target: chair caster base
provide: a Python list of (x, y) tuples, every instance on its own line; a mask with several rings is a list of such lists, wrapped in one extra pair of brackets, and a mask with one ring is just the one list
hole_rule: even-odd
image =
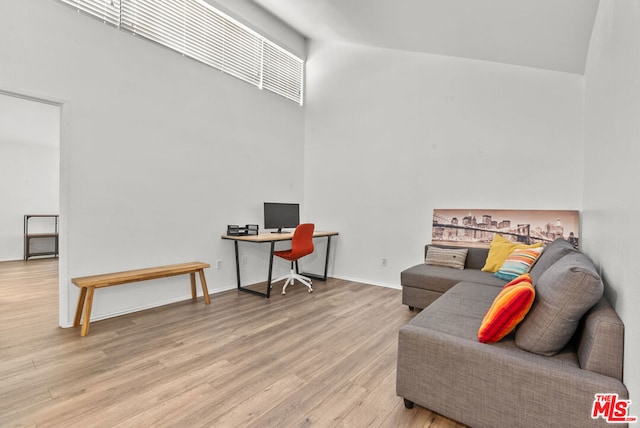
[[(309, 288), (308, 291), (309, 293), (313, 293), (313, 289), (311, 288)], [(286, 295), (286, 292), (283, 290), (281, 294), (284, 295)]]

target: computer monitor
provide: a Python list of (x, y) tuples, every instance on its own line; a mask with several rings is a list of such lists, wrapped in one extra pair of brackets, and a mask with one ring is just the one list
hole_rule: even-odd
[(298, 226), (300, 222), (299, 217), (299, 204), (295, 203), (284, 203), (264, 202), (264, 229), (277, 229), (277, 233), (281, 233), (283, 228), (294, 228)]

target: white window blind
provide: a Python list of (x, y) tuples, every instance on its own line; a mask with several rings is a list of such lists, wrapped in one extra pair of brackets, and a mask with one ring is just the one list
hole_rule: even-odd
[(223, 51), (224, 39), (223, 35), (224, 19), (214, 10), (201, 2), (195, 1), (189, 1), (185, 7), (185, 32), (186, 36), (185, 55), (221, 70), (223, 66)]
[(61, 0), (62, 2), (70, 5), (80, 11), (100, 19), (107, 23), (117, 26), (119, 25), (120, 17), (120, 0)]
[(278, 94), (296, 102), (302, 104), (303, 69), (304, 61), (276, 45), (245, 26), (220, 12), (201, 0), (60, 0), (81, 10), (132, 33), (144, 37), (252, 84)]
[(128, 30), (135, 34), (140, 35), (184, 54), (184, 42), (185, 24), (183, 0), (121, 0), (121, 28)]
[(228, 73), (253, 84), (259, 87), (261, 80), (261, 70), (262, 54), (261, 50), (262, 40), (258, 35), (239, 25), (231, 21), (226, 21), (223, 32), (224, 39), (223, 64), (222, 70)]
[(267, 89), (293, 100), (302, 103), (303, 65), (303, 61), (274, 44), (265, 40), (263, 51), (263, 81), (262, 86)]

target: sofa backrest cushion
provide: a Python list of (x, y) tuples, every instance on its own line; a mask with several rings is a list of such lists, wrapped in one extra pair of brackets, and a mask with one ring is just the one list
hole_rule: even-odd
[(488, 255), (489, 249), (487, 248), (481, 248), (463, 247), (457, 246), (437, 245), (427, 244), (425, 247), (425, 257), (426, 257), (429, 246), (433, 246), (441, 248), (446, 248), (455, 249), (466, 248), (468, 249), (467, 256), (465, 262), (465, 269), (475, 269), (480, 270), (484, 265)]
[(571, 244), (566, 240), (561, 238), (558, 238), (546, 246), (543, 252), (532, 267), (530, 273), (533, 283), (536, 284), (540, 278), (541, 275), (551, 266), (564, 256), (570, 253), (579, 251)]
[(582, 319), (576, 335), (576, 346), (579, 363), (581, 368), (616, 378), (621, 381), (623, 377), (624, 345), (624, 325), (604, 295), (594, 307), (590, 309)]
[(564, 348), (574, 334), (583, 315), (602, 297), (604, 287), (602, 281), (590, 259), (581, 252), (571, 252), (560, 259), (546, 270), (534, 284), (536, 291), (535, 301), (531, 309), (517, 330), (515, 339), (517, 346), (530, 352), (548, 356), (554, 355)]

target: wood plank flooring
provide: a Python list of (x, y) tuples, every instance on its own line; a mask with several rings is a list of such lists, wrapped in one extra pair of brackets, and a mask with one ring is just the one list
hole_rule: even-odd
[(289, 287), (286, 296), (280, 296), (281, 284), (275, 285), (271, 300), (233, 291), (211, 295), (211, 305), (187, 301), (92, 323), (90, 335), (80, 338), (78, 329), (58, 328), (57, 259), (0, 262), (0, 427), (406, 427), (459, 427), (463, 426), (417, 406), (409, 411), (395, 393), (395, 373), (398, 329), (415, 315), (402, 305), (400, 291), (340, 280), (314, 281), (314, 294), (299, 285)]

